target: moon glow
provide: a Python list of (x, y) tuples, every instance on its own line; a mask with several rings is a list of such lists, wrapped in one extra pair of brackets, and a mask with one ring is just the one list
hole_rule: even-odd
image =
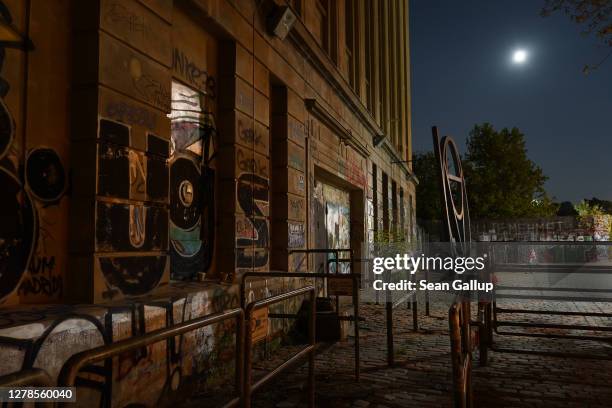
[(526, 62), (527, 58), (527, 53), (525, 50), (521, 49), (516, 49), (518, 50), (515, 50), (512, 56), (512, 59), (513, 63), (518, 64), (522, 64)]

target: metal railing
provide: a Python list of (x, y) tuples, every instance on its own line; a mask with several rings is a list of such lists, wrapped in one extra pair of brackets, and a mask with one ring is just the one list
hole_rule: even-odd
[(54, 385), (52, 380), (48, 373), (44, 369), (36, 368), (30, 368), (6, 375), (0, 376), (0, 387), (32, 386), (49, 387)]
[(243, 393), (243, 361), (242, 357), (244, 352), (244, 311), (240, 308), (236, 308), (197, 318), (166, 328), (156, 330), (141, 336), (119, 341), (114, 343), (98, 347), (78, 353), (70, 357), (61, 369), (58, 379), (58, 386), (65, 387), (74, 387), (79, 371), (87, 365), (112, 358), (121, 354), (147, 346), (195, 330), (230, 319), (236, 319), (236, 329), (235, 384), (237, 396), (227, 403), (225, 407), (239, 407)]
[[(24, 369), (20, 371), (0, 376), (0, 387), (52, 387), (55, 385), (46, 370), (38, 368), (31, 368), (29, 369)], [(52, 402), (38, 402), (34, 403), (34, 407), (45, 406), (52, 407), (56, 404)], [(0, 404), (3, 407), (7, 406), (6, 402)], [(19, 403), (15, 403), (15, 406), (23, 406)]]
[[(332, 276), (339, 279), (352, 279), (352, 294), (354, 309), (354, 319), (355, 323), (354, 328), (355, 343), (354, 350), (354, 370), (356, 381), (360, 380), (360, 361), (359, 338), (359, 328), (357, 323), (360, 319), (359, 308), (359, 295), (358, 280), (361, 276), (355, 273), (334, 275), (326, 273), (292, 272), (269, 271), (265, 272), (248, 272), (242, 275), (242, 281), (240, 287), (240, 293), (241, 305), (244, 305), (246, 301), (246, 280), (252, 277), (258, 277), (263, 278), (267, 277), (274, 278), (319, 278), (326, 279)], [(286, 317), (297, 317), (294, 315), (287, 315)]]
[[(586, 254), (594, 248), (602, 247), (609, 249), (612, 244), (608, 242), (534, 242), (507, 244), (508, 248), (502, 243), (496, 244), (493, 259), (495, 263), (494, 273), (500, 273), (519, 276), (548, 276), (557, 279), (575, 274), (585, 276), (597, 277), (598, 280), (580, 279), (580, 286), (566, 287), (550, 287), (539, 285), (496, 285), (493, 305), (488, 324), (496, 335), (540, 338), (580, 340), (612, 343), (612, 337), (576, 334), (568, 333), (574, 331), (612, 333), (612, 327), (583, 324), (556, 323), (532, 321), (511, 321), (499, 319), (504, 315), (556, 316), (568, 317), (601, 318), (608, 319), (612, 317), (612, 313), (574, 310), (539, 310), (531, 308), (507, 307), (499, 307), (498, 300), (504, 299), (586, 303), (591, 302), (612, 302), (612, 290), (599, 287), (601, 277), (612, 276), (612, 265), (581, 264), (567, 261), (568, 257), (574, 259), (589, 260)], [(490, 348), (494, 351), (591, 359), (612, 360), (612, 356), (581, 353), (509, 349), (501, 348), (491, 342)], [(516, 256), (519, 252), (548, 250), (551, 254), (553, 262), (529, 264), (509, 261), (508, 253), (511, 248), (515, 253), (510, 254)], [(503, 327), (531, 329), (543, 329), (536, 332), (505, 330), (499, 330)], [(550, 328), (556, 332), (544, 332)], [(500, 256), (499, 247), (504, 251)], [(584, 284), (592, 283), (589, 287)]]
[[(417, 302), (416, 291), (408, 291), (400, 296), (399, 299), (394, 299), (390, 291), (385, 291), (385, 314), (387, 345), (387, 362), (389, 366), (395, 365), (394, 336), (393, 328), (394, 324), (393, 315), (394, 311), (405, 302), (407, 306), (407, 309), (412, 311), (412, 321), (413, 331), (418, 331), (418, 306)], [(388, 283), (392, 281), (391, 277), (394, 272), (388, 269), (385, 273), (385, 279)], [(379, 291), (376, 291), (376, 304), (380, 303)], [(414, 275), (410, 275), (410, 280), (412, 281)]]
[[(385, 318), (387, 342), (387, 362), (390, 367), (395, 364), (394, 340), (393, 325), (393, 313), (395, 309), (399, 307), (402, 303), (406, 302), (408, 310), (412, 310), (413, 326), (413, 331), (418, 331), (418, 306), (416, 296), (416, 292), (409, 292), (401, 297), (400, 299), (394, 301), (390, 299), (388, 295), (385, 301)], [(371, 263), (373, 259), (367, 258), (359, 258), (355, 259), (348, 258), (330, 259), (327, 262), (329, 271), (329, 264), (335, 262), (337, 263), (350, 262), (352, 266), (355, 263)], [(379, 291), (376, 291), (376, 304), (379, 305)], [(339, 310), (339, 306), (338, 297), (336, 297), (337, 310)], [(388, 277), (386, 281), (390, 281)], [(355, 375), (358, 379), (358, 374)]]
[(306, 255), (317, 254), (334, 254), (336, 258), (329, 259), (326, 263), (326, 272), (329, 272), (329, 261), (333, 261), (336, 265), (336, 272), (339, 271), (340, 257), (340, 252), (348, 252), (352, 268), (354, 256), (354, 250), (351, 248), (342, 248), (338, 249), (326, 248), (313, 248), (311, 249), (293, 249), (289, 250), (288, 255), (301, 253)]
[[(245, 343), (245, 369), (244, 382), (242, 387), (244, 395), (243, 402), (244, 408), (251, 408), (251, 402), (252, 394), (287, 369), (295, 364), (308, 354), (309, 359), (308, 378), (308, 393), (309, 407), (313, 408), (315, 405), (315, 378), (314, 374), (315, 366), (315, 350), (316, 344), (315, 340), (316, 308), (316, 290), (314, 286), (308, 286), (302, 288), (249, 303), (245, 309), (246, 330)], [(253, 313), (257, 310), (288, 299), (309, 293), (310, 297), (309, 334), (309, 344), (304, 348), (270, 372), (265, 375), (254, 383), (252, 383), (252, 333), (253, 335), (252, 319)]]
[[(332, 274), (334, 278), (346, 279), (344, 277), (353, 279), (352, 286), (352, 298), (354, 318), (354, 344), (355, 374), (355, 380), (360, 382), (360, 348), (359, 325), (359, 280), (361, 275), (353, 272), (353, 266), (355, 261), (353, 248), (340, 248), (336, 249), (324, 248), (315, 248), (313, 249), (294, 249), (289, 251), (289, 254), (297, 253), (312, 254), (335, 254), (333, 261), (336, 266), (336, 274)], [(338, 273), (341, 260), (340, 255), (341, 252), (349, 252), (349, 259), (343, 259), (344, 262), (350, 262), (351, 270), (351, 274), (340, 274)], [(326, 279), (330, 277), (329, 268), (329, 260), (328, 260), (325, 274), (318, 274), (324, 276), (316, 276)], [(339, 300), (336, 296), (336, 312), (339, 313)]]

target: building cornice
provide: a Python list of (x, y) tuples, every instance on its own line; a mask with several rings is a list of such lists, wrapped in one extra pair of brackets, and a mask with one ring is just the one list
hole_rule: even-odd
[[(383, 150), (388, 154), (394, 164), (398, 165), (407, 178), (418, 184), (418, 180), (388, 140), (387, 136), (341, 76), (337, 68), (316, 42), (301, 20), (297, 20), (288, 37), (300, 53), (309, 60), (311, 64), (334, 88), (353, 113), (357, 115), (364, 125), (372, 134), (372, 145), (376, 147), (382, 145)], [(344, 141), (365, 156), (369, 156), (369, 150), (347, 129), (319, 103), (314, 99), (307, 99), (305, 102), (307, 109), (339, 134)]]
[(304, 99), (306, 109), (335, 133), (337, 134), (344, 143), (352, 147), (362, 155), (367, 158), (370, 153), (368, 147), (362, 143), (359, 139), (355, 137), (349, 129), (347, 129), (326, 109), (315, 99)]
[(312, 66), (332, 85), (344, 102), (348, 104), (351, 111), (357, 115), (367, 129), (372, 133), (374, 138), (384, 138), (384, 133), (370, 113), (364, 106), (343, 78), (336, 67), (315, 41), (311, 34), (307, 29), (302, 21), (298, 20), (295, 24), (290, 32), (288, 37), (302, 55), (309, 60)]

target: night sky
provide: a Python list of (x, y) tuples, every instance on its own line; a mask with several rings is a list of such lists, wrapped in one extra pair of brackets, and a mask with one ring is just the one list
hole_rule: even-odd
[[(438, 125), (443, 135), (451, 135), (459, 144), (461, 152), (465, 152), (465, 140), (474, 124), (488, 121), (497, 129), (516, 126), (525, 134), (529, 157), (542, 167), (549, 179), (546, 186), (548, 193), (559, 201), (579, 201), (584, 198), (612, 199), (612, 56), (604, 65), (587, 75), (582, 73), (583, 65), (598, 63), (609, 51), (596, 37), (581, 35), (581, 28), (561, 12), (545, 18), (539, 16), (544, 0), (466, 0), (462, 1), (410, 0), (412, 85), (413, 141), (414, 151), (432, 150), (431, 125)], [(512, 52), (518, 48), (526, 49), (529, 55), (525, 65), (512, 64)]]

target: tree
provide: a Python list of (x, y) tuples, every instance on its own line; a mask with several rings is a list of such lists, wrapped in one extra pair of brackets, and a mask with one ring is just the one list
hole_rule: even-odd
[[(607, 47), (612, 47), (612, 8), (612, 1), (608, 0), (545, 0), (545, 5), (541, 11), (541, 15), (545, 17), (557, 12), (562, 12), (571, 18), (571, 20), (584, 27), (583, 34), (588, 35), (595, 34)], [(587, 65), (583, 68), (583, 72), (587, 73), (601, 66), (612, 53), (612, 48), (599, 63), (591, 65)]]
[(419, 179), (419, 183), (416, 187), (416, 218), (423, 220), (438, 220), (441, 214), (441, 210), (437, 164), (435, 156), (431, 150), (427, 152), (418, 152), (413, 154), (413, 170)]
[(600, 206), (596, 204), (592, 204), (587, 200), (583, 200), (574, 207), (580, 217), (583, 217), (597, 215), (604, 215), (604, 212)]
[(546, 193), (543, 185), (547, 179), (541, 168), (528, 158), (523, 134), (516, 128), (509, 129), (505, 128), (497, 132), (491, 124), (485, 123), (473, 128), (467, 140), (467, 151), (463, 164), (466, 180), (470, 212), (471, 218), (505, 218), (553, 216), (558, 209)]
[[(468, 150), (461, 162), (466, 178), (468, 202), (471, 219), (486, 218), (544, 217), (555, 215), (560, 205), (554, 203), (544, 190), (544, 184), (547, 178), (539, 167), (528, 158), (523, 134), (516, 128), (497, 131), (489, 123), (474, 126), (467, 141)], [(417, 152), (413, 156), (413, 169), (419, 180), (416, 190), (416, 215), (419, 220), (439, 220), (441, 215), (440, 184), (436, 159), (434, 152)]]
[(596, 207), (600, 209), (603, 213), (612, 215), (612, 201), (599, 199), (595, 197), (590, 198), (592, 199), (585, 199), (584, 201), (588, 203), (591, 207)]
[(578, 215), (578, 213), (575, 209), (573, 204), (569, 201), (565, 201), (560, 204), (559, 209), (557, 213), (558, 216), (574, 216)]

